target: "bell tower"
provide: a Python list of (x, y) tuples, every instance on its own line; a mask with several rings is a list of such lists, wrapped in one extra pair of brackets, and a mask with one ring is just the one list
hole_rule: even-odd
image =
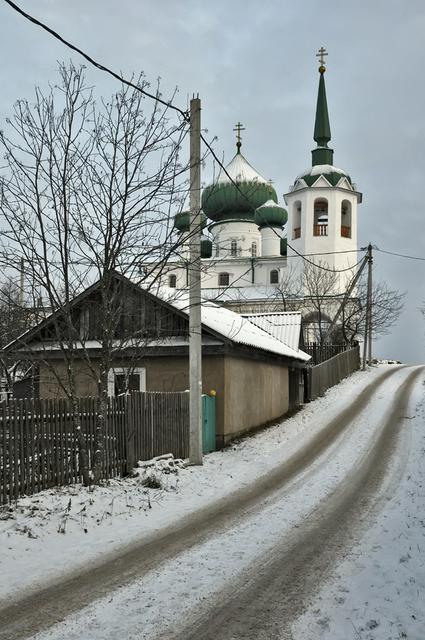
[(305, 263), (301, 257), (294, 257), (300, 254), (317, 264), (325, 265), (339, 273), (336, 293), (344, 293), (353, 274), (351, 270), (341, 272), (357, 262), (357, 207), (363, 198), (346, 172), (333, 165), (333, 150), (328, 145), (331, 139), (331, 133), (324, 76), (326, 71), (325, 58), (328, 54), (322, 46), (317, 55), (319, 59), (319, 82), (314, 131), (316, 146), (312, 151), (312, 166), (296, 178), (289, 192), (284, 196), (288, 209), (287, 239), (288, 243), (288, 257), (299, 273), (303, 271)]

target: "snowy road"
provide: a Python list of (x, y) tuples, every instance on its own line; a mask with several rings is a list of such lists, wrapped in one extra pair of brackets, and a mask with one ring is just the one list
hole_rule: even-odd
[(404, 429), (408, 397), (423, 368), (396, 368), (377, 374), (364, 389), (347, 391), (343, 410), (337, 401), (338, 393), (333, 389), (335, 412), (328, 410), (325, 423), (320, 424), (320, 415), (309, 414), (320, 426), (290, 446), (283, 462), (269, 459), (269, 471), (236, 491), (136, 545), (83, 573), (78, 573), (67, 581), (58, 582), (0, 611), (0, 638), (6, 640), (36, 636), (37, 640), (76, 639), (95, 640), (172, 638), (261, 639), (305, 637), (292, 635), (293, 623), (308, 607), (308, 603), (339, 562), (361, 538), (374, 516), (398, 485), (408, 458), (408, 430)]

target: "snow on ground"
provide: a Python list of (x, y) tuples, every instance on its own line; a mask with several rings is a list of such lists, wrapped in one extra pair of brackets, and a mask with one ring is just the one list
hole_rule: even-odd
[(205, 456), (203, 467), (191, 467), (163, 477), (164, 489), (148, 489), (140, 484), (140, 478), (110, 481), (107, 486), (90, 491), (82, 486), (73, 486), (44, 491), (34, 496), (20, 499), (9, 508), (0, 508), (0, 547), (3, 551), (0, 557), (0, 599), (11, 599), (15, 593), (28, 589), (38, 589), (45, 581), (59, 578), (67, 572), (86, 566), (88, 562), (140, 539), (192, 512), (251, 482), (290, 455), (301, 442), (306, 441), (333, 417), (354, 394), (358, 393), (383, 371), (382, 367), (363, 373), (359, 371), (328, 392), (325, 396), (306, 406), (293, 417), (221, 451)]
[[(9, 597), (18, 589), (35, 586), (66, 571), (160, 529), (164, 525), (249, 483), (284, 460), (331, 419), (382, 371), (381, 367), (365, 373), (358, 372), (289, 419), (225, 450), (208, 455), (202, 468), (185, 468), (163, 476), (166, 489), (146, 489), (137, 478), (114, 482), (91, 493), (79, 487), (44, 492), (31, 498), (22, 499), (0, 524), (0, 544), (9, 552), (1, 556), (0, 569), (3, 597)], [(252, 513), (247, 519), (152, 571), (142, 579), (91, 605), (68, 620), (37, 636), (39, 640), (78, 639), (84, 624), (86, 640), (98, 639), (167, 637), (167, 628), (174, 628), (179, 617), (185, 619), (195, 608), (199, 614), (222, 589), (273, 547), (285, 531), (291, 529), (316, 508), (318, 499), (334, 488), (350, 468), (361, 451), (369, 446), (373, 428), (383, 416), (382, 401), (395, 391), (405, 373), (401, 369), (385, 385), (360, 419), (355, 432), (344, 434), (320, 460), (293, 482), (283, 496), (265, 501), (260, 514)], [(418, 396), (415, 416), (411, 421), (414, 455), (409, 462), (411, 468), (388, 507), (362, 544), (338, 569), (338, 577), (317, 596), (317, 600), (294, 628), (295, 640), (315, 638), (353, 639), (425, 638), (425, 633), (417, 635), (423, 608), (424, 575), (419, 556), (425, 530), (420, 511), (423, 507), (423, 472), (417, 469), (424, 447), (423, 425), (425, 405)], [(382, 588), (390, 577), (390, 588)]]
[(384, 510), (379, 513), (374, 524), (363, 538), (361, 544), (337, 569), (337, 576), (319, 592), (305, 615), (300, 618), (294, 626), (293, 633), (296, 640), (340, 639), (369, 640), (424, 640), (425, 636), (425, 444), (425, 390), (423, 384), (416, 387), (408, 414), (411, 441), (409, 449), (409, 456), (403, 478)]

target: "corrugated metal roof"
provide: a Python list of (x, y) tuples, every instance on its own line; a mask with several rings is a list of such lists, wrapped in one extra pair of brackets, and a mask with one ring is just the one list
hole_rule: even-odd
[(299, 350), (299, 345), (301, 326), (301, 313), (293, 312), (272, 312), (274, 313), (241, 314), (252, 323), (295, 350)]
[[(306, 362), (310, 360), (310, 356), (299, 349), (297, 342), (296, 347), (292, 347), (248, 319), (232, 311), (208, 301), (203, 301), (201, 307), (202, 324), (236, 343), (242, 344)], [(176, 308), (188, 314), (189, 303), (187, 294), (176, 297), (175, 289), (171, 297), (166, 291), (162, 290), (163, 299)]]

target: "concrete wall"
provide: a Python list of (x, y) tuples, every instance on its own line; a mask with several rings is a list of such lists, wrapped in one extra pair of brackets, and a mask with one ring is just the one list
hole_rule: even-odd
[[(286, 366), (276, 363), (265, 362), (227, 355), (203, 356), (203, 392), (208, 393), (212, 390), (216, 390), (216, 423), (217, 445), (221, 447), (237, 436), (283, 415), (288, 411), (289, 401), (288, 370)], [(157, 357), (133, 362), (133, 366), (146, 368), (146, 391), (185, 391), (189, 388), (188, 357)], [(57, 375), (66, 382), (65, 367), (61, 362), (49, 367), (40, 363), (40, 397), (47, 398), (66, 397), (52, 369), (54, 365)], [(97, 395), (96, 380), (86, 364), (81, 363), (76, 366), (76, 379), (77, 395), (82, 396)], [(126, 362), (115, 362), (116, 367), (125, 366)]]
[(218, 436), (223, 438), (221, 444), (225, 444), (237, 436), (251, 429), (262, 425), (285, 414), (289, 407), (289, 397), (288, 368), (282, 364), (262, 362), (236, 357), (227, 356), (225, 360), (225, 382), (223, 430)]

